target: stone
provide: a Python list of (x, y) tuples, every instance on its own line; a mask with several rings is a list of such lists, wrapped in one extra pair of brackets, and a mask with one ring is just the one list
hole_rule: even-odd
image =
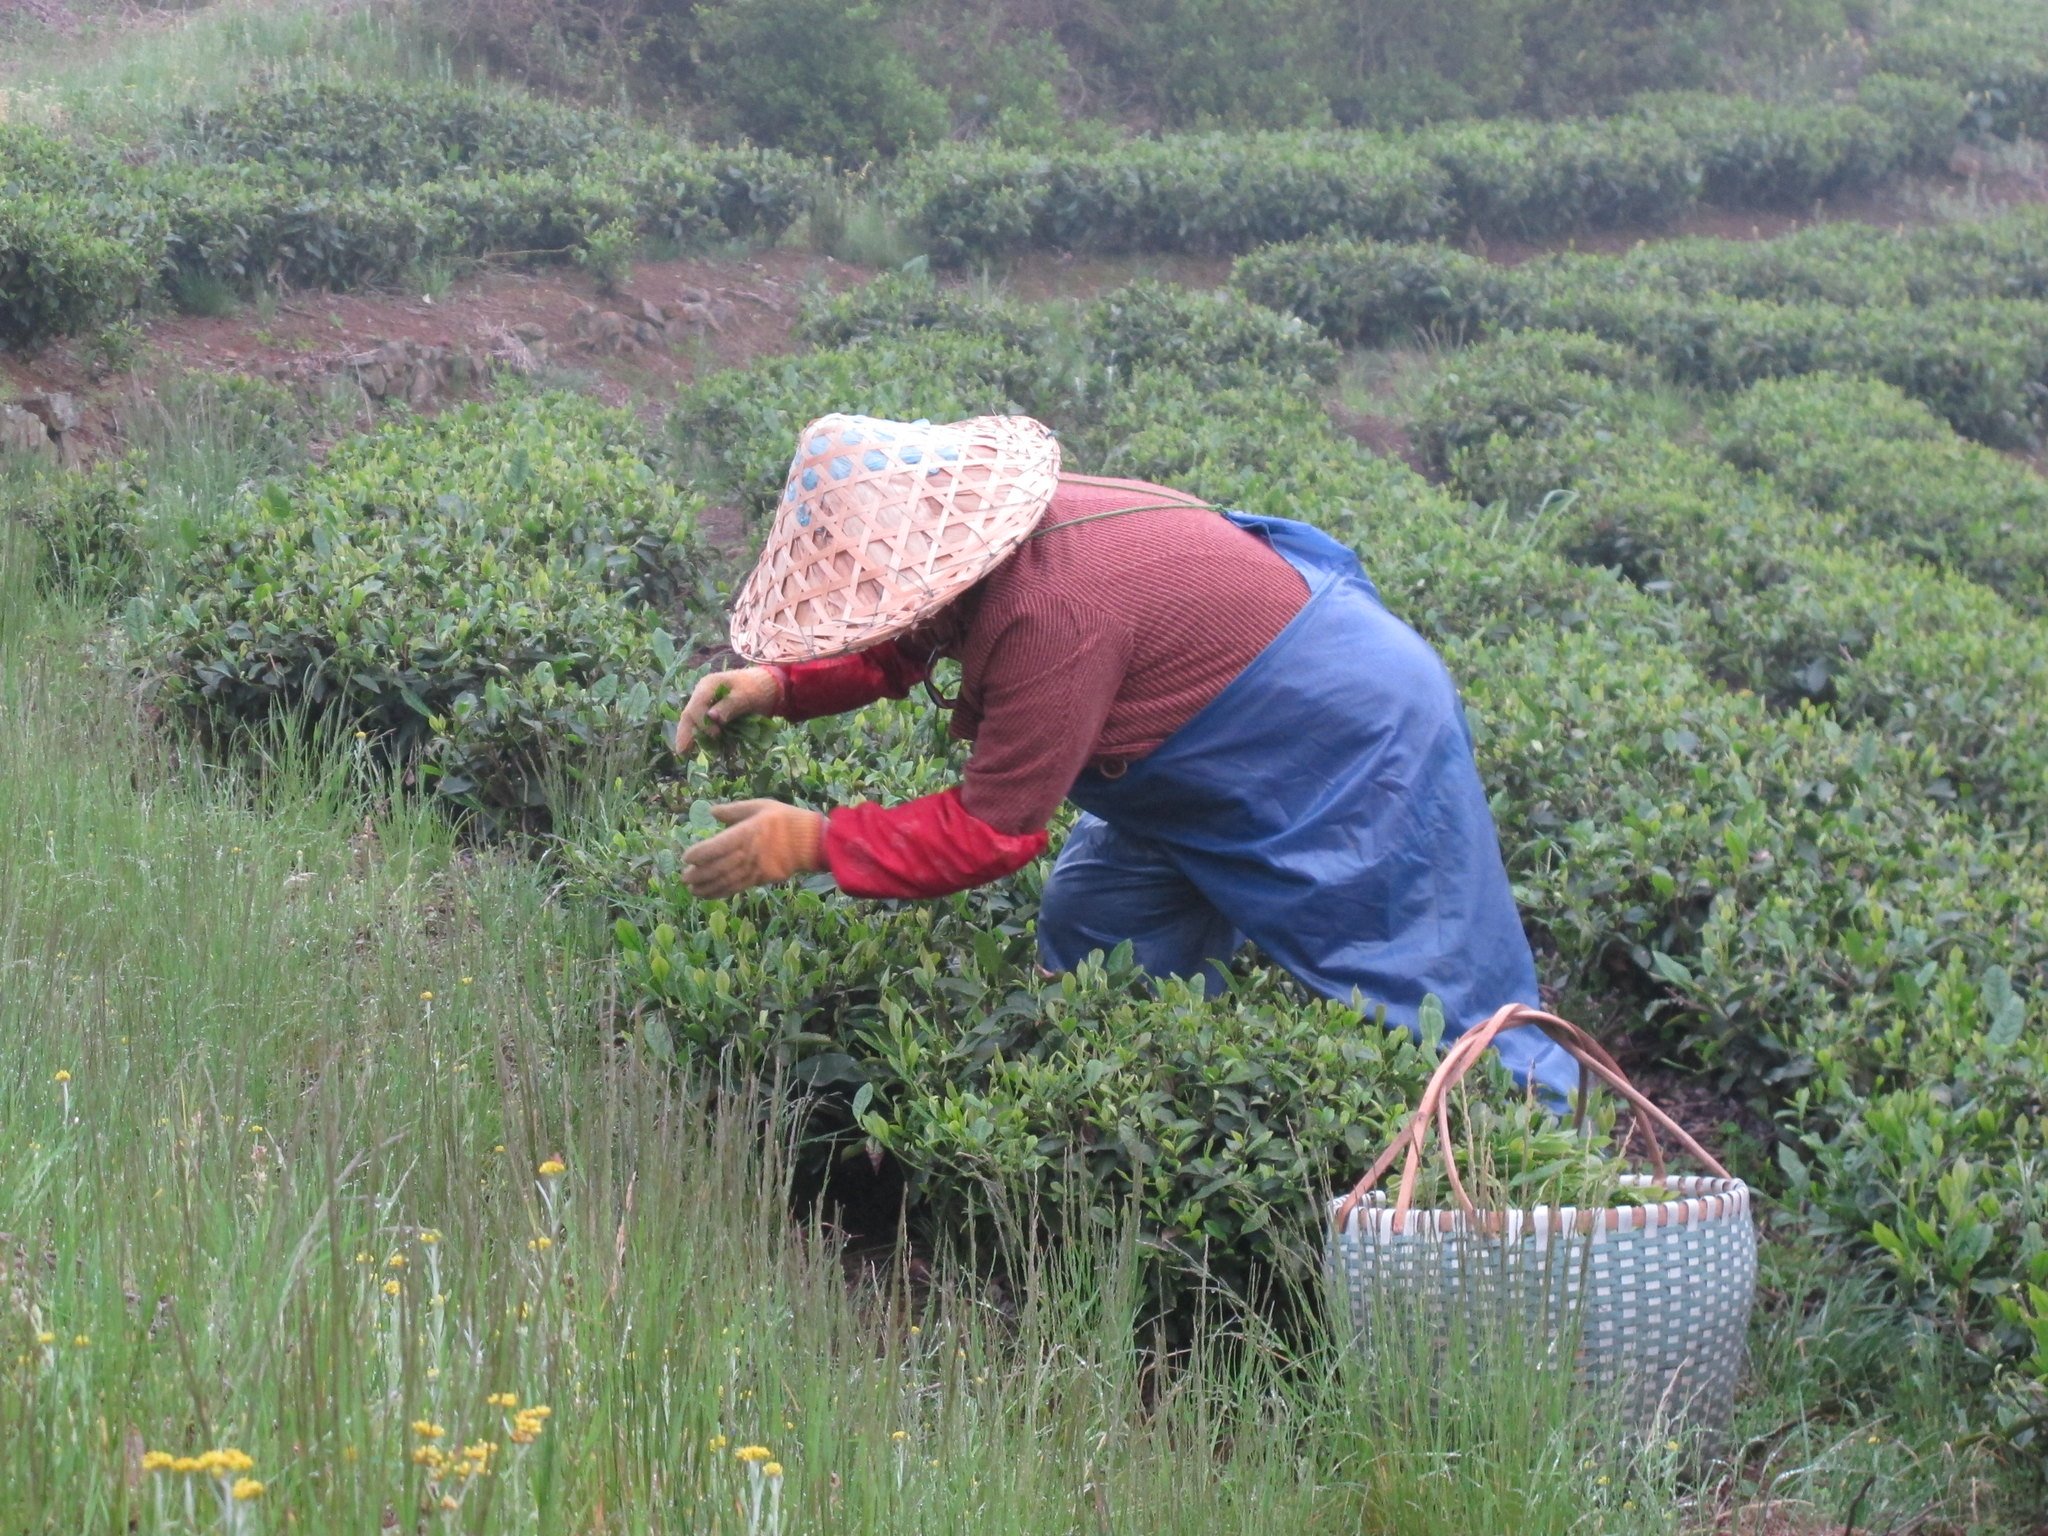
[(0, 456), (20, 454), (51, 454), (56, 448), (44, 423), (21, 405), (0, 405)]
[(664, 328), (668, 321), (662, 307), (650, 300), (642, 299), (639, 305), (640, 322), (658, 329)]
[(722, 328), (709, 304), (684, 303), (671, 312), (671, 324), (676, 327), (699, 327), (715, 333), (722, 333)]
[(666, 338), (666, 333), (662, 327), (642, 319), (634, 325), (633, 337), (637, 344), (644, 347), (660, 347)]
[(25, 397), (18, 402), (21, 408), (37, 418), (54, 437), (77, 429), (83, 420), (82, 411), (75, 396), (66, 392), (50, 392)]
[(521, 342), (530, 343), (544, 340), (546, 336), (545, 328), (537, 322), (528, 321), (519, 323), (511, 327), (511, 334)]
[(685, 285), (679, 291), (679, 303), (686, 305), (696, 305), (709, 307), (711, 296), (707, 289), (691, 285)]
[(440, 391), (440, 370), (431, 359), (423, 359), (415, 364), (406, 388), (406, 402), (416, 407), (430, 403)]
[(575, 315), (571, 327), (586, 350), (601, 354), (617, 354), (635, 350), (637, 346), (632, 327), (626, 316), (613, 311), (601, 311), (587, 305)]

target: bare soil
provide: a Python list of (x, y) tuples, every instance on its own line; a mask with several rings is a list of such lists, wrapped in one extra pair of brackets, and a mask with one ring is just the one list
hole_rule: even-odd
[[(742, 259), (689, 259), (639, 263), (619, 294), (606, 296), (579, 270), (487, 271), (458, 280), (443, 294), (293, 292), (221, 317), (170, 315), (151, 320), (134, 373), (96, 379), (82, 345), (62, 343), (31, 359), (0, 357), (0, 399), (55, 390), (75, 394), (87, 411), (78, 446), (89, 454), (118, 437), (117, 404), (131, 390), (192, 369), (306, 381), (343, 370), (346, 360), (390, 341), (487, 349), (491, 339), (524, 326), (537, 327), (550, 343), (550, 363), (608, 402), (659, 416), (680, 386), (703, 373), (790, 350), (798, 306), (810, 291), (843, 289), (867, 278), (866, 272), (808, 252), (775, 249)], [(591, 307), (636, 316), (642, 299), (673, 311), (694, 291), (710, 295), (711, 324), (696, 327), (679, 343), (608, 352), (579, 343), (577, 314)]]

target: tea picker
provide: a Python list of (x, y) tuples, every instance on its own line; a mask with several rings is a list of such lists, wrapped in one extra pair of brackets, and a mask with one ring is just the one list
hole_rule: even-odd
[[(1037, 933), (1042, 963), (1056, 972), (1127, 940), (1149, 974), (1215, 975), (1246, 938), (1318, 995), (1385, 1006), (1388, 1024), (1415, 1031), (1425, 995), (1440, 998), (1451, 1041), (1508, 1003), (1539, 1004), (1536, 980), (1455, 686), (1430, 646), (1386, 608), (1352, 552), (1304, 522), (1218, 510), (1160, 485), (1063, 473), (1051, 431), (1026, 417), (983, 417), (943, 426), (831, 414), (803, 431), (763, 554), (734, 605), (731, 645), (750, 665), (701, 678), (677, 724), (676, 751), (744, 714), (809, 719), (908, 694), (946, 657), (962, 669), (949, 728), (973, 745), (960, 786), (900, 805), (854, 804), (823, 812), (760, 799), (715, 808), (726, 829), (693, 847), (683, 868), (690, 890), (707, 899), (821, 870), (859, 898), (929, 899), (1004, 878), (1042, 854), (1062, 800), (1081, 809), (1046, 882)], [(1517, 1078), (1559, 1103), (1577, 1081), (1574, 1060), (1535, 1030), (1504, 1035), (1494, 1047)]]

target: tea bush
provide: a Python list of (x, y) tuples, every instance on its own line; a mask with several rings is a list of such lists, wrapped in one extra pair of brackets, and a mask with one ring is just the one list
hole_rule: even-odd
[(1226, 999), (1205, 1001), (1177, 983), (1155, 995), (1120, 955), (1049, 983), (1037, 977), (1031, 933), (1041, 878), (1035, 869), (1001, 885), (928, 903), (858, 903), (817, 887), (697, 904), (678, 881), (681, 854), (703, 825), (701, 801), (771, 792), (819, 807), (871, 796), (906, 798), (954, 782), (958, 755), (943, 742), (943, 716), (919, 706), (880, 704), (851, 717), (779, 729), (751, 754), (701, 754), (682, 778), (620, 825), (569, 850), (578, 890), (620, 911), (622, 951), (644, 1044), (657, 1059), (717, 1060), (743, 1070), (776, 1070), (812, 1095), (809, 1124), (820, 1156), (858, 1158), (869, 1137), (906, 1169), (920, 1227), (958, 1238), (998, 1222), (1115, 1224), (1134, 1208), (1151, 1254), (1143, 1269), (1157, 1309), (1181, 1309), (1205, 1283), (1245, 1294), (1312, 1254), (1315, 1211), (1302, 1192), (1353, 1178), (1419, 1090), (1429, 1062), (1413, 1042), (1342, 1006), (1301, 1000), (1285, 982), (1255, 971)]
[(404, 85), (305, 84), (244, 93), (221, 107), (193, 111), (164, 145), (120, 154), (83, 151), (32, 130), (8, 129), (0, 144), (0, 343), (28, 349), (141, 302), (154, 284), (173, 297), (198, 288), (241, 294), (265, 283), (342, 289), (393, 282), (419, 262), (498, 256), (569, 260), (603, 230), (691, 246), (732, 238), (777, 238), (806, 208), (818, 167), (774, 150), (682, 145), (627, 120), (500, 92), (410, 82)]
[[(1715, 676), (1785, 705), (1810, 699), (1930, 752), (1938, 775), (1929, 792), (1980, 811), (1996, 823), (2040, 836), (2048, 786), (2048, 754), (2039, 747), (2048, 724), (2048, 631), (1976, 583), (1855, 540), (1836, 520), (1803, 509), (1700, 449), (1622, 430), (1628, 416), (1612, 410), (1593, 422), (1563, 411), (1529, 421), (1528, 429), (1564, 439), (1548, 453), (1524, 453), (1503, 433), (1448, 457), (1456, 480), (1531, 513), (1541, 506), (1540, 539), (1569, 558), (1612, 567), (1682, 607), (1685, 647)], [(1431, 402), (1447, 415), (1424, 429), (1433, 439), (1476, 438), (1495, 420), (1481, 411), (1467, 430), (1464, 400), (1447, 390)], [(1556, 388), (1594, 406), (1610, 397), (1603, 380), (1565, 373)]]
[[(1623, 118), (1545, 123), (1511, 120), (1453, 125), (1402, 136), (1316, 131), (1133, 140), (1110, 149), (1029, 151), (952, 145), (901, 161), (886, 183), (887, 195), (936, 261), (952, 264), (986, 260), (1025, 248), (1230, 252), (1314, 235), (1400, 241), (1476, 228), (1487, 235), (1546, 236), (1574, 229), (1666, 224), (1698, 202), (1710, 172), (1741, 207), (1810, 198), (1818, 190), (1861, 186), (1944, 157), (1938, 89), (1908, 86), (1874, 87), (1865, 103), (1776, 110), (1743, 98), (1648, 99)], [(1734, 169), (1759, 153), (1765, 157), (1746, 179)], [(1962, 115), (1961, 99), (1952, 97), (1951, 130)]]
[(1425, 329), (1456, 337), (1537, 324), (1539, 307), (1591, 293), (1611, 299), (1817, 301), (1848, 307), (1894, 308), (1968, 299), (2037, 299), (2048, 295), (2048, 218), (2038, 209), (2018, 209), (1986, 219), (1900, 232), (1850, 222), (1822, 225), (1767, 242), (1691, 239), (1647, 243), (1622, 256), (1557, 254), (1510, 268), (1488, 264), (1448, 246), (1327, 239), (1272, 247), (1243, 256), (1234, 267), (1233, 285), (1257, 301), (1301, 315), (1336, 340), (1373, 345), (1399, 341)]
[(884, 192), (936, 261), (956, 265), (1036, 247), (1082, 250), (1227, 252), (1325, 230), (1387, 238), (1415, 238), (1442, 225), (1448, 183), (1442, 172), (1400, 140), (1327, 134), (1261, 134), (1137, 140), (1103, 151), (1029, 151), (953, 145), (906, 158), (893, 170)]
[(1874, 46), (1872, 59), (1879, 69), (1938, 82), (1966, 94), (1972, 123), (1979, 132), (2008, 138), (2037, 137), (2048, 131), (2048, 40), (2043, 39), (2038, 18), (2026, 6), (1941, 7), (1913, 19)]
[(2040, 474), (1998, 452), (1961, 440), (1939, 417), (1887, 384), (1825, 376), (1763, 384), (1734, 397), (1714, 418), (1715, 447), (1730, 463), (1767, 474), (1778, 489), (1833, 519), (1853, 543), (1882, 542), (1934, 564), (1963, 572), (2036, 615), (2048, 610), (2048, 485)]
[(103, 234), (86, 208), (55, 193), (9, 192), (0, 187), (0, 346), (29, 352), (59, 335), (87, 330), (138, 300), (151, 277), (149, 250)]
[(317, 471), (254, 491), (227, 524), (184, 557), (146, 625), (141, 647), (167, 700), (217, 731), (294, 719), (361, 730), (374, 751), (402, 763), (448, 802), (499, 819), (544, 816), (552, 786), (654, 748), (676, 704), (683, 663), (663, 609), (689, 577), (689, 513), (634, 447), (632, 419), (573, 396), (545, 395), (493, 407), (467, 406), (429, 422), (403, 420), (339, 445)]

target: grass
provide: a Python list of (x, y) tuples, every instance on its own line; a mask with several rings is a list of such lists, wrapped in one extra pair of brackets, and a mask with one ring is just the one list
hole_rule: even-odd
[(421, 44), (406, 7), (351, 0), (338, 6), (311, 0), (222, 0), (191, 12), (136, 12), (128, 8), (86, 9), (78, 35), (59, 35), (18, 20), (0, 25), (0, 122), (12, 118), (56, 124), (91, 123), (96, 130), (146, 141), (169, 115), (184, 107), (217, 102), (258, 76), (270, 80), (339, 76), (429, 78), (447, 74), (447, 61)]

